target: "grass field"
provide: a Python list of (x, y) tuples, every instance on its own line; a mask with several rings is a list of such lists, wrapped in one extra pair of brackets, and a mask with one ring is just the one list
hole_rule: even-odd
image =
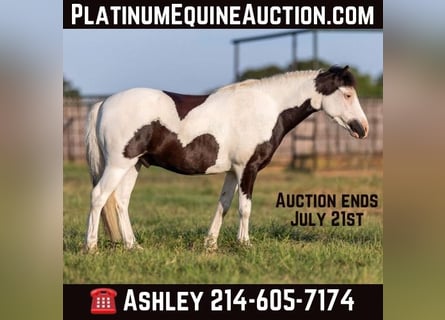
[[(143, 246), (144, 250), (127, 251), (120, 246), (110, 245), (100, 229), (98, 254), (83, 254), (82, 249), (89, 203), (90, 182), (86, 166), (66, 164), (64, 168), (64, 283), (275, 283), (383, 283), (383, 216), (382, 173), (378, 171), (365, 172), (301, 174), (279, 168), (267, 168), (259, 174), (254, 190), (250, 234), (253, 247), (240, 246), (236, 241), (238, 223), (237, 202), (235, 198), (222, 226), (218, 251), (210, 254), (204, 250), (204, 238), (214, 213), (224, 175), (190, 177), (174, 174), (158, 168), (142, 169), (130, 204), (130, 215), (138, 242)], [(295, 216), (295, 208), (274, 208), (279, 191), (286, 193), (314, 194), (375, 193), (379, 195), (379, 207), (350, 210), (365, 212), (362, 226), (335, 227), (331, 226), (291, 226), (290, 222)], [(319, 210), (331, 212), (331, 208)], [(315, 212), (319, 209), (309, 208)]]

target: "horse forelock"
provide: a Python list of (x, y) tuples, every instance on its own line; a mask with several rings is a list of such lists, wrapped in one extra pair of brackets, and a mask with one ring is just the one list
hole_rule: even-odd
[(355, 78), (352, 73), (348, 69), (348, 67), (343, 68), (338, 66), (332, 66), (326, 71), (319, 73), (315, 79), (315, 85), (317, 91), (324, 95), (329, 95), (336, 91), (340, 87), (356, 87), (356, 82)]

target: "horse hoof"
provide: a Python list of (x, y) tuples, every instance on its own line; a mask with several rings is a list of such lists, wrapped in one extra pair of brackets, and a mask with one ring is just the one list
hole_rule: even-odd
[(139, 251), (145, 249), (142, 246), (137, 243), (133, 243), (135, 244), (127, 245), (124, 247), (128, 250), (130, 250)]
[(204, 246), (207, 253), (212, 253), (218, 250), (217, 240), (215, 238), (211, 237), (206, 237), (205, 239)]
[(239, 245), (246, 248), (251, 248), (252, 246), (251, 242), (249, 241), (251, 240), (237, 240), (239, 241)]
[(83, 253), (88, 254), (97, 254), (99, 251), (97, 245), (91, 245), (93, 246), (85, 245), (82, 251)]

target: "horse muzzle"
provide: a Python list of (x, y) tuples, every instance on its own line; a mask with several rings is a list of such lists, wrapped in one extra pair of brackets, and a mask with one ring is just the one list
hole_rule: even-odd
[(365, 121), (361, 122), (357, 120), (353, 120), (349, 122), (348, 121), (348, 125), (351, 135), (356, 138), (364, 139), (368, 134), (368, 125), (367, 121)]

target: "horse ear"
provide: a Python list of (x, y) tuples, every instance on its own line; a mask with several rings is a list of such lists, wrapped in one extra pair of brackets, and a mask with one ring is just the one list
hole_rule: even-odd
[(350, 86), (355, 87), (356, 83), (354, 78), (351, 72), (349, 72), (349, 65), (346, 65), (342, 70), (339, 76), (340, 76), (341, 82), (340, 86)]

